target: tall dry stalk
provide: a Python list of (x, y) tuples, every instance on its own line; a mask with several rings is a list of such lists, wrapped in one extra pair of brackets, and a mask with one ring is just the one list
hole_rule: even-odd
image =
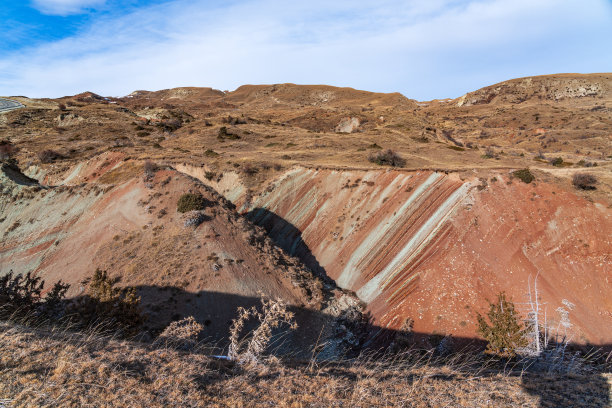
[[(272, 334), (273, 329), (280, 327), (284, 323), (288, 325), (290, 330), (296, 329), (297, 325), (294, 320), (294, 314), (287, 310), (287, 305), (279, 299), (266, 299), (262, 297), (261, 301), (262, 305), (262, 310), (261, 312), (254, 306), (248, 309), (238, 307), (238, 317), (233, 320), (230, 330), (230, 344), (228, 354), (229, 359), (235, 361), (241, 365), (257, 365), (261, 363), (262, 356), (269, 344)], [(252, 332), (250, 338), (246, 339), (240, 337), (246, 323), (251, 319), (255, 319), (259, 321), (258, 326)]]

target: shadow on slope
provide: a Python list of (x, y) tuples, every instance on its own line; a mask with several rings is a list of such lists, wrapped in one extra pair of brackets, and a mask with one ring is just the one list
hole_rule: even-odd
[(290, 255), (296, 257), (313, 272), (328, 283), (336, 284), (332, 279), (328, 277), (326, 270), (321, 266), (317, 259), (303, 239), (301, 231), (295, 226), (275, 213), (264, 208), (255, 208), (245, 215), (247, 219), (255, 224), (264, 228), (272, 241)]
[[(481, 366), (480, 352), (484, 344), (481, 340), (474, 338), (456, 338), (444, 345), (439, 335), (417, 332), (408, 335), (411, 345), (426, 357), (427, 365), (442, 366), (446, 364), (445, 353), (451, 356), (464, 350), (466, 358), (466, 374), (490, 378), (502, 375), (520, 377), (521, 386), (526, 392), (539, 398), (541, 407), (569, 407), (578, 406), (607, 407), (610, 403), (610, 386), (603, 372), (604, 364), (595, 365), (589, 370), (550, 373), (545, 370), (538, 369), (529, 361), (500, 361)], [(229, 330), (238, 308), (260, 307), (260, 298), (207, 291), (189, 292), (176, 287), (138, 286), (137, 291), (141, 297), (147, 316), (146, 329), (154, 336), (160, 333), (169, 322), (192, 316), (206, 327), (201, 339), (219, 348), (218, 354), (223, 354), (227, 349)], [(332, 356), (322, 343), (326, 341), (339, 351), (343, 350), (345, 356), (350, 354), (351, 342), (346, 339), (352, 335), (338, 328), (346, 326), (346, 322), (341, 323), (334, 317), (315, 310), (292, 305), (289, 309), (294, 313), (299, 328), (292, 332), (283, 327), (275, 331), (269, 352), (295, 359), (298, 365), (300, 359), (309, 359), (321, 352), (318, 357)], [(377, 333), (375, 341), (368, 341), (368, 345), (361, 350), (368, 354), (374, 352), (376, 357), (381, 348), (407, 335), (403, 333), (378, 327), (368, 322), (366, 333)], [(585, 352), (586, 348), (571, 344), (567, 349)], [(255, 327), (252, 321), (245, 329), (247, 333)], [(367, 339), (363, 337), (359, 342), (363, 346)], [(602, 348), (611, 349), (612, 345), (607, 345)], [(452, 381), (453, 377), (449, 376), (448, 381)], [(437, 376), (436, 380), (444, 379)]]

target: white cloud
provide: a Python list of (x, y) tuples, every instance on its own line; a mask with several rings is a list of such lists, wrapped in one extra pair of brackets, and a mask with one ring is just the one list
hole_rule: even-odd
[(32, 0), (32, 6), (43, 13), (53, 15), (64, 15), (75, 14), (83, 12), (86, 8), (103, 5), (107, 0)]
[(85, 33), (9, 56), (0, 57), (0, 90), (6, 94), (26, 94), (32, 96), (60, 96), (89, 90), (106, 95), (124, 95), (135, 89), (157, 89), (188, 85), (232, 89), (246, 83), (322, 83), (378, 91), (397, 91), (414, 98), (454, 97), (473, 89), (513, 77), (561, 72), (589, 72), (610, 70), (612, 62), (608, 41), (612, 36), (612, 14), (610, 4), (604, 0), (498, 0), (482, 1), (432, 0), (427, 2), (394, 0), (364, 1), (336, 1), (312, 0), (308, 3), (275, 0), (251, 1), (213, 6), (206, 0), (179, 1), (146, 8), (118, 19), (97, 20)]

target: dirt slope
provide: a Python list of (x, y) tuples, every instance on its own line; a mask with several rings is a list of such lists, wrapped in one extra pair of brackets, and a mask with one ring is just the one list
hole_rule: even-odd
[[(474, 336), (474, 314), (501, 289), (522, 303), (529, 278), (539, 273), (539, 284), (551, 316), (564, 299), (572, 303), (577, 342), (612, 342), (609, 280), (611, 271), (612, 139), (611, 73), (585, 75), (567, 74), (516, 79), (483, 88), (456, 100), (416, 102), (398, 94), (378, 94), (346, 88), (285, 84), (244, 86), (230, 93), (206, 88), (179, 88), (154, 92), (138, 91), (124, 98), (106, 98), (89, 93), (53, 100), (18, 99), (26, 108), (0, 115), (0, 138), (10, 140), (17, 150), (14, 154), (25, 174), (52, 188), (2, 181), (13, 193), (3, 196), (1, 268), (34, 269), (51, 278), (67, 275), (75, 283), (98, 265), (122, 273), (125, 284), (174, 286), (181, 290), (252, 297), (259, 291), (282, 294), (293, 304), (316, 308), (318, 300), (298, 261), (279, 262), (271, 244), (255, 245), (239, 219), (206, 184), (236, 205), (238, 210), (269, 229), (273, 238), (317, 273), (326, 274), (367, 302), (378, 324), (396, 329), (407, 317), (416, 320), (415, 330)], [(211, 200), (209, 220), (195, 230), (186, 230), (172, 206), (181, 191), (197, 188)], [(407, 160), (403, 170), (386, 170), (367, 159), (382, 149), (391, 148)], [(595, 189), (578, 190), (570, 182), (576, 173), (589, 173), (598, 179)], [(142, 161), (151, 159), (165, 168), (150, 182), (142, 181)], [(510, 176), (511, 171), (530, 167), (537, 180), (528, 186)], [(40, 160), (49, 148), (58, 153), (52, 161)], [(150, 300), (163, 295), (151, 291)], [(165, 312), (176, 307), (158, 306)]]
[[(296, 168), (289, 171), (247, 202), (243, 187), (222, 189), (252, 221), (265, 228), (279, 245), (305, 262), (311, 269), (330, 276), (342, 287), (355, 291), (361, 300), (366, 301), (379, 326), (398, 330), (407, 318), (415, 320), (415, 331), (470, 337), (476, 330), (476, 313), (486, 309), (486, 299), (494, 299), (497, 293), (504, 290), (517, 301), (524, 312), (529, 282), (538, 276), (538, 285), (552, 325), (557, 326), (559, 317), (555, 311), (565, 299), (574, 305), (571, 312), (576, 342), (606, 344), (612, 343), (612, 332), (608, 329), (612, 323), (612, 287), (606, 283), (612, 278), (612, 238), (612, 212), (603, 204), (590, 202), (568, 191), (543, 182), (525, 184), (507, 171), (492, 173), (489, 178), (460, 179), (457, 175), (431, 172), (369, 171), (339, 171)], [(181, 170), (198, 175), (194, 169), (182, 165)]]
[[(3, 174), (3, 185), (13, 184), (13, 189), (3, 191), (3, 217), (0, 221), (0, 273), (33, 271), (49, 283), (61, 280), (72, 285), (69, 296), (80, 295), (83, 289), (81, 281), (100, 268), (121, 279), (120, 285), (137, 287), (148, 314), (147, 328), (154, 334), (173, 320), (190, 315), (207, 324), (206, 336), (215, 342), (227, 338), (230, 321), (236, 316), (236, 307), (256, 305), (261, 295), (282, 299), (298, 311), (299, 330), (288, 339), (293, 350), (308, 350), (320, 334), (322, 340), (333, 334), (333, 320), (344, 308), (357, 303), (350, 297), (316, 279), (297, 259), (288, 256), (272, 244), (264, 232), (236, 213), (232, 204), (209, 187), (172, 169), (161, 169), (148, 178), (143, 176), (142, 163), (136, 163), (117, 154), (109, 154), (74, 168), (63, 181), (73, 185), (18, 185)], [(206, 206), (200, 216), (201, 225), (192, 226), (185, 224), (192, 214), (177, 213), (177, 200), (185, 192), (202, 193)]]

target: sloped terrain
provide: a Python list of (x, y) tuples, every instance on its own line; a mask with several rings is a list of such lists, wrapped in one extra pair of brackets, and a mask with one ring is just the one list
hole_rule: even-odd
[[(230, 93), (206, 88), (179, 88), (154, 92), (137, 91), (123, 98), (107, 98), (89, 93), (53, 100), (18, 99), (27, 107), (1, 115), (0, 138), (10, 140), (23, 175), (4, 173), (3, 184), (0, 259), (1, 270), (34, 270), (50, 282), (60, 278), (73, 283), (72, 291), (78, 291), (78, 282), (99, 266), (121, 276), (124, 285), (138, 286), (158, 326), (189, 311), (210, 322), (211, 332), (224, 333), (240, 296), (253, 302), (260, 292), (281, 297), (310, 315), (300, 321), (324, 321), (340, 313), (331, 300), (353, 298), (333, 286), (344, 287), (365, 303), (378, 327), (396, 329), (412, 318), (416, 332), (475, 337), (475, 315), (501, 290), (522, 304), (529, 281), (536, 278), (551, 320), (564, 300), (572, 305), (573, 340), (580, 343), (610, 344), (612, 311), (610, 302), (612, 173), (612, 107), (610, 74), (565, 74), (512, 80), (469, 93), (460, 99), (418, 102), (397, 94), (378, 94), (346, 88), (293, 85), (245, 85)], [(179, 195), (190, 190), (202, 193), (208, 204), (199, 227), (185, 227), (186, 217), (175, 212)], [(406, 161), (402, 169), (384, 169), (368, 159), (383, 149), (392, 149)], [(584, 173), (597, 179), (593, 188), (579, 189), (572, 185), (573, 176)], [(528, 167), (536, 179), (527, 185), (511, 174)], [(148, 179), (142, 170), (145, 160), (153, 160), (161, 169)], [(315, 337), (316, 328), (304, 326)]]
[(428, 361), (409, 355), (391, 360), (374, 361), (366, 358), (351, 362), (316, 364), (305, 362), (286, 362), (265, 367), (242, 370), (230, 362), (216, 360), (199, 353), (191, 353), (105, 338), (57, 332), (48, 332), (4, 324), (0, 324), (0, 395), (3, 403), (18, 406), (54, 407), (59, 406), (100, 406), (161, 407), (174, 406), (207, 407), (329, 406), (348, 407), (462, 406), (477, 407), (504, 406), (538, 407), (547, 406), (581, 406), (606, 407), (611, 401), (609, 390), (612, 380), (611, 374), (591, 372), (552, 376), (540, 373), (532, 373), (492, 364), (485, 370), (479, 369), (478, 356), (460, 356), (437, 361)]
[[(110, 154), (70, 171), (66, 180), (90, 182), (73, 185), (17, 185), (3, 193), (3, 217), (0, 221), (0, 267), (4, 273), (13, 270), (17, 272), (32, 271), (50, 284), (61, 280), (71, 285), (69, 296), (80, 295), (83, 289), (82, 281), (99, 268), (119, 278), (122, 286), (136, 287), (145, 307), (147, 318), (146, 331), (157, 334), (172, 321), (191, 315), (206, 323), (206, 338), (223, 346), (228, 334), (231, 320), (236, 317), (237, 308), (258, 305), (260, 296), (282, 299), (295, 309), (300, 329), (288, 340), (293, 354), (306, 349), (317, 340), (334, 335), (334, 320), (345, 308), (358, 303), (349, 296), (318, 279), (296, 259), (288, 256), (272, 244), (264, 232), (236, 213), (232, 204), (209, 187), (172, 169), (161, 169), (147, 175), (140, 164), (115, 154)], [(184, 193), (201, 194), (206, 206), (201, 212), (183, 214), (176, 211), (178, 199)], [(4, 173), (3, 186), (13, 183)]]
[(448, 334), (469, 337), (476, 332), (476, 311), (481, 310), (499, 291), (505, 291), (518, 302), (525, 303), (529, 285), (537, 277), (542, 300), (550, 311), (549, 318), (554, 327), (559, 318), (554, 311), (566, 300), (574, 305), (572, 312), (575, 341), (608, 344), (612, 341), (610, 303), (612, 293), (609, 285), (612, 214), (604, 205), (590, 202), (562, 189), (543, 183), (526, 184), (508, 172), (495, 172), (488, 178), (462, 179), (454, 175), (432, 172), (371, 171), (338, 171), (295, 168), (274, 181), (259, 195), (245, 203), (244, 186), (224, 192), (237, 202), (252, 221), (263, 226), (280, 246), (306, 263), (312, 270), (331, 277), (342, 287), (354, 291), (368, 306), (379, 326), (398, 330), (407, 319), (414, 319), (417, 332)]

